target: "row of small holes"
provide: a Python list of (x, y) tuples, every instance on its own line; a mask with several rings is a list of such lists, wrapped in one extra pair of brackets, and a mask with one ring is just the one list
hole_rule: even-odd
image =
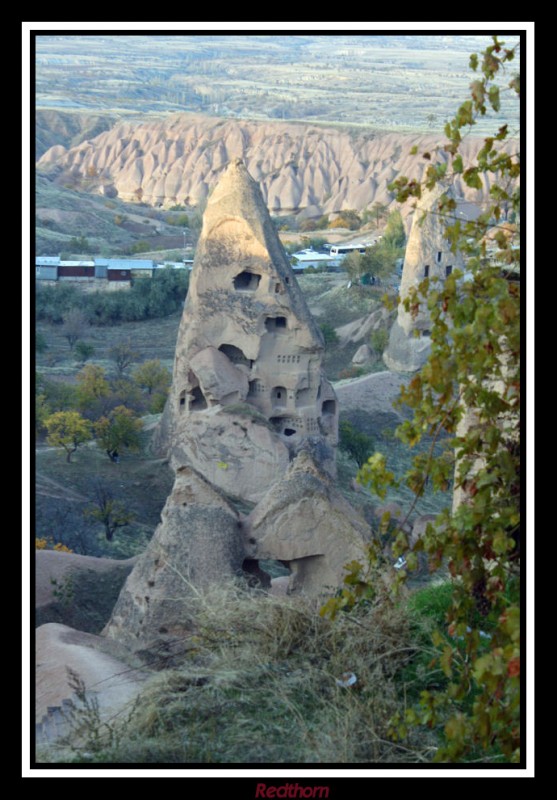
[(300, 355), (277, 355), (277, 363), (300, 363)]

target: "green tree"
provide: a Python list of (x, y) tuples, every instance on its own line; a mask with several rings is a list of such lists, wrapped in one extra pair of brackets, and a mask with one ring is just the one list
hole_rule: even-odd
[(403, 220), (400, 211), (396, 210), (389, 214), (381, 242), (384, 247), (386, 245), (393, 248), (404, 248), (406, 237)]
[(80, 340), (76, 342), (75, 347), (75, 353), (78, 360), (82, 365), (93, 355), (95, 351), (95, 347), (91, 344)]
[(114, 363), (118, 376), (122, 378), (126, 371), (139, 356), (138, 352), (133, 346), (130, 339), (125, 340), (121, 340), (114, 345), (109, 350), (109, 357)]
[(372, 437), (358, 430), (347, 420), (341, 420), (339, 427), (339, 446), (340, 450), (348, 454), (356, 463), (359, 468), (363, 466), (374, 450), (375, 443)]
[(101, 417), (95, 424), (94, 428), (96, 438), (105, 450), (109, 458), (113, 461), (118, 460), (119, 452), (125, 448), (135, 452), (141, 449), (141, 439), (142, 423), (133, 411), (123, 406), (117, 406), (106, 416)]
[[(413, 418), (402, 423), (397, 436), (412, 448), (426, 435), (445, 449), (440, 456), (432, 447), (414, 457), (411, 469), (402, 479), (416, 496), (408, 518), (428, 484), (435, 492), (456, 489), (454, 509), (444, 511), (411, 548), (401, 522), (395, 538), (394, 555), (405, 555), (406, 568), (398, 571), (398, 582), (417, 566), (420, 551), (426, 551), (432, 571), (444, 565), (452, 577), (452, 601), (445, 624), (433, 635), (438, 654), (437, 662), (447, 681), (441, 688), (426, 684), (418, 704), (392, 720), (392, 737), (405, 738), (411, 725), (423, 724), (438, 731), (441, 741), (435, 761), (494, 760), (517, 763), (520, 759), (520, 438), (520, 267), (519, 230), (511, 238), (500, 224), (506, 206), (518, 214), (520, 207), (520, 154), (517, 142), (509, 138), (508, 125), (500, 124), (494, 135), (486, 138), (475, 162), (467, 162), (461, 146), (463, 130), (469, 130), (491, 110), (499, 112), (501, 91), (520, 94), (520, 78), (509, 70), (518, 47), (506, 47), (496, 37), (481, 55), (471, 55), (470, 65), (475, 74), (470, 95), (445, 128), (444, 158), (437, 159), (429, 152), (423, 185), (400, 176), (390, 187), (401, 202), (458, 175), (470, 188), (487, 188), (490, 203), (475, 222), (464, 223), (455, 216), (455, 202), (445, 193), (434, 212), (447, 216), (447, 239), (467, 257), (467, 279), (457, 269), (441, 283), (424, 279), (404, 301), (408, 311), (426, 303), (431, 317), (431, 354), (425, 366), (401, 392), (401, 401), (413, 410)], [(398, 482), (382, 454), (376, 452), (361, 469), (358, 480), (381, 496)], [(325, 612), (353, 605), (367, 582), (364, 565), (353, 564), (347, 580), (355, 588), (340, 599), (331, 599)], [(377, 552), (370, 550), (370, 565), (377, 562)], [(488, 242), (494, 242), (496, 250), (488, 252)]]
[(90, 244), (88, 240), (85, 236), (82, 235), (78, 237), (72, 237), (69, 244), (70, 252), (78, 254), (85, 254), (90, 252)]
[(167, 224), (178, 227), (183, 228), (189, 228), (189, 218), (187, 214), (183, 213), (176, 215), (169, 215), (166, 219)]
[(166, 394), (170, 383), (171, 377), (168, 369), (161, 364), (160, 360), (155, 359), (146, 361), (137, 367), (133, 373), (133, 378), (137, 385), (146, 391), (149, 396), (158, 393)]
[(372, 331), (370, 338), (370, 345), (372, 349), (376, 354), (381, 355), (386, 348), (389, 340), (389, 334), (387, 330), (383, 328)]
[(389, 241), (383, 242), (383, 240), (372, 246), (367, 248), (364, 254), (355, 251), (349, 254), (343, 259), (342, 266), (348, 273), (352, 280), (357, 280), (368, 273), (376, 279), (383, 280), (388, 278), (395, 272), (397, 259), (400, 258), (403, 251), (400, 247), (395, 247)]
[(45, 394), (37, 394), (35, 397), (35, 429), (37, 434), (42, 433), (46, 427), (46, 419), (51, 415), (52, 411), (48, 405)]
[(320, 326), (319, 326), (324, 338), (325, 344), (334, 344), (339, 342), (339, 338), (337, 333), (334, 327), (329, 323), (320, 323)]
[(374, 220), (377, 227), (379, 226), (381, 220), (382, 220), (387, 216), (388, 208), (386, 205), (378, 201), (376, 201), (371, 207), (370, 209), (365, 211), (363, 217), (363, 221), (367, 223), (370, 219)]
[(77, 450), (80, 445), (91, 439), (91, 424), (76, 411), (64, 411), (57, 412), (49, 416), (44, 420), (44, 424), (48, 432), (47, 441), (51, 446), (63, 448), (66, 453), (66, 461), (70, 464), (72, 454)]

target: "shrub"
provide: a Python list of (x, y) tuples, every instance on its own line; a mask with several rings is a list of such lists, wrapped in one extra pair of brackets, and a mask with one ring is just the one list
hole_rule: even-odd
[(339, 338), (337, 333), (335, 329), (331, 324), (327, 323), (321, 323), (319, 327), (322, 333), (326, 344), (333, 344), (339, 342)]

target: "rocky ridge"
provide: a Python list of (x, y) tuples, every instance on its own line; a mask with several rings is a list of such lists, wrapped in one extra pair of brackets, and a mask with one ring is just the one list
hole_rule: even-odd
[[(431, 161), (410, 154), (414, 146), (418, 153), (431, 152), (442, 141), (439, 135), (403, 135), (396, 133), (354, 133), (343, 129), (278, 122), (253, 122), (212, 118), (191, 114), (177, 114), (162, 120), (118, 123), (109, 130), (68, 149), (62, 145), (50, 147), (37, 162), (39, 170), (47, 171), (62, 184), (70, 177), (87, 180), (89, 190), (118, 195), (123, 200), (167, 207), (175, 204), (196, 205), (205, 201), (226, 165), (234, 158), (241, 158), (260, 187), (264, 201), (271, 212), (278, 214), (301, 210), (310, 216), (351, 208), (361, 210), (376, 202), (389, 205), (394, 202), (387, 186), (400, 173), (419, 180)], [(473, 158), (483, 144), (482, 139), (468, 138), (462, 145), (461, 151), (465, 162)], [(469, 188), (457, 176), (455, 184), (456, 193), (480, 203), (484, 193)]]

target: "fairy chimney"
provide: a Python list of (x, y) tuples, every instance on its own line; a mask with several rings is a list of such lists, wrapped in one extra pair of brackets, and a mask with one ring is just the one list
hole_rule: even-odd
[(321, 465), (334, 476), (338, 426), (338, 404), (334, 391), (322, 372), (323, 338), (309, 311), (258, 188), (241, 160), (234, 160), (228, 166), (208, 200), (177, 341), (172, 387), (159, 430), (157, 448), (169, 455), (174, 469), (189, 465), (230, 496), (253, 502), (259, 501), (269, 487), (285, 473), (289, 463), (301, 449), (309, 450)]
[(404, 301), (408, 296), (411, 289), (416, 288), (424, 278), (444, 281), (456, 267), (462, 270), (464, 262), (461, 254), (451, 252), (449, 243), (445, 234), (448, 221), (446, 215), (439, 212), (439, 201), (442, 195), (451, 196), (451, 190), (438, 185), (433, 190), (424, 192), (416, 208), (406, 249), (400, 289), (400, 301), (397, 317), (391, 329), (388, 346), (383, 355), (386, 366), (391, 370), (399, 372), (412, 372), (420, 369), (428, 358), (431, 344), (430, 333), (431, 323), (429, 313), (422, 298), (418, 312), (414, 314), (404, 308)]

